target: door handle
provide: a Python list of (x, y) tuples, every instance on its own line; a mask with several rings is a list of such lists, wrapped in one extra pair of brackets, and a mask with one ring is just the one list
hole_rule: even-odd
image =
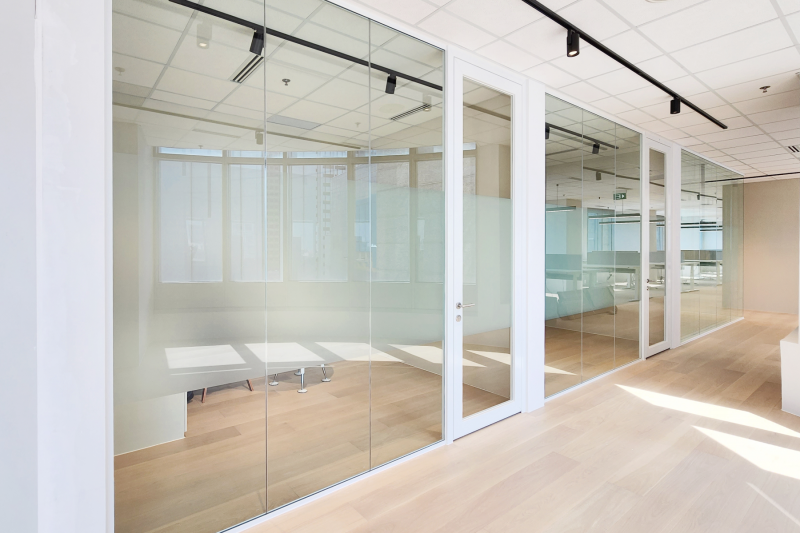
[(473, 303), (469, 304), (463, 304), (463, 306), (460, 302), (456, 304), (456, 308), (459, 309), (471, 307), (475, 306), (476, 304)]

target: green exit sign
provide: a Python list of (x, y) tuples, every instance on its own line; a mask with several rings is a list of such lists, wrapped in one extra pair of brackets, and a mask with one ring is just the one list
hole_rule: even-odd
[(614, 193), (614, 200), (624, 200), (628, 197), (627, 196), (626, 192), (620, 192), (618, 193)]

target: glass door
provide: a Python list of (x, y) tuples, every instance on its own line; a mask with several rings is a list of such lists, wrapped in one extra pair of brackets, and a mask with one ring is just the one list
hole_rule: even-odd
[(644, 255), (646, 263), (643, 270), (646, 274), (644, 305), (645, 327), (643, 331), (647, 340), (646, 356), (654, 355), (669, 348), (669, 300), (667, 287), (669, 216), (669, 210), (667, 204), (668, 173), (670, 148), (662, 143), (648, 139), (646, 143), (647, 150), (645, 154), (647, 173), (645, 201), (646, 205), (643, 214), (648, 214), (647, 230), (642, 233), (644, 248), (650, 252)]
[(455, 340), (453, 344), (454, 374), (455, 438), (459, 437), (521, 411), (521, 371), (518, 356), (520, 340), (515, 327), (515, 254), (515, 239), (519, 238), (515, 231), (515, 178), (521, 174), (518, 169), (520, 150), (513, 145), (521, 138), (518, 115), (522, 90), (521, 85), (464, 61), (458, 60), (455, 65), (457, 98), (455, 140), (461, 147), (455, 151), (455, 192), (456, 222), (454, 274), (455, 316)]

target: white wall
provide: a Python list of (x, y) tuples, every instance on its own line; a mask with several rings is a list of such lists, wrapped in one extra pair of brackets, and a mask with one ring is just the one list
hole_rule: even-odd
[(798, 314), (798, 280), (800, 237), (800, 179), (745, 183), (744, 200), (744, 309)]
[[(111, 382), (106, 356), (109, 340), (106, 312), (110, 298), (108, 244), (109, 166), (111, 149), (107, 142), (110, 83), (106, 75), (110, 70), (110, 3), (105, 0), (39, 0), (39, 16), (42, 24), (41, 135), (41, 185), (38, 251), (38, 344), (39, 532), (98, 533), (108, 530), (107, 477), (111, 458), (107, 388)], [(18, 43), (3, 50), (21, 49)], [(4, 10), (16, 2), (4, 2)]]
[(0, 530), (18, 533), (37, 532), (37, 436), (36, 413), (37, 406), (36, 315), (36, 165), (34, 52), (35, 34), (33, 1), (4, 2), (0, 26), (0, 63), (3, 80), (0, 84), (0, 172), (0, 277), (0, 374), (2, 381), (0, 388), (0, 506)]

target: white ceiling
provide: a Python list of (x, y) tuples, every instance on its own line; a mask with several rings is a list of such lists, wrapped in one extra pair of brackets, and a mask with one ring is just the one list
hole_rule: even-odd
[[(578, 58), (566, 58), (566, 31), (519, 0), (360, 0), (362, 3), (444, 40), (474, 51), (605, 112), (686, 146), (748, 176), (753, 176), (800, 171), (800, 158), (786, 147), (800, 144), (800, 39), (800, 0), (665, 0), (657, 3), (644, 0), (540, 0), (547, 6), (689, 100), (729, 126), (725, 131), (684, 106), (680, 115), (669, 115), (670, 97), (583, 42)], [(772, 86), (765, 94), (758, 88)]]

